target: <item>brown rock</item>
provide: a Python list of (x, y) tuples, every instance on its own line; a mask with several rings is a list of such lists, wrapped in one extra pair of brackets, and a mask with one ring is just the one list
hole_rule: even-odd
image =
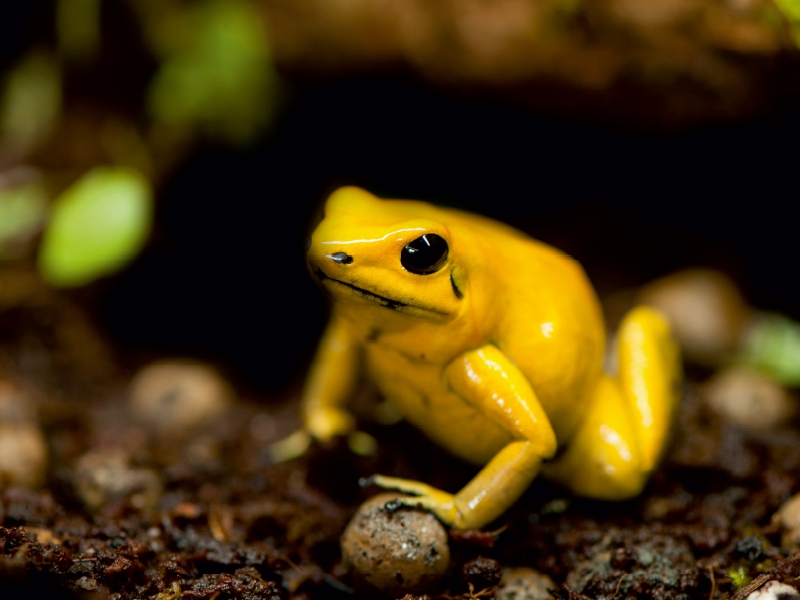
[(783, 530), (781, 541), (783, 547), (794, 551), (800, 548), (800, 494), (797, 494), (785, 502), (776, 513), (774, 519), (778, 520)]
[(795, 412), (795, 404), (789, 393), (770, 377), (745, 367), (731, 367), (718, 373), (704, 387), (704, 395), (710, 407), (726, 420), (753, 431), (767, 431), (786, 423)]
[(749, 321), (751, 313), (734, 284), (722, 273), (704, 269), (694, 269), (679, 272), (657, 280), (642, 290), (639, 300), (663, 312), (667, 317), (687, 359), (706, 364), (717, 365), (735, 351), (744, 328)]
[(162, 493), (162, 482), (158, 473), (151, 469), (135, 468), (130, 465), (129, 458), (122, 450), (112, 448), (89, 452), (81, 457), (77, 462), (74, 469), (74, 481), (75, 491), (89, 511), (96, 512), (113, 502), (127, 498), (133, 507), (139, 509), (152, 509), (160, 498)]
[(43, 435), (37, 424), (30, 422), (13, 423), (9, 422), (0, 422), (0, 487), (11, 485), (34, 489), (39, 487), (45, 479), (48, 461), (47, 445)]
[(548, 590), (558, 588), (551, 578), (532, 569), (523, 567), (507, 568), (503, 569), (501, 582), (496, 594), (497, 600), (551, 600), (552, 597)]
[(414, 594), (423, 592), (436, 583), (444, 573), (449, 563), (449, 548), (446, 530), (432, 514), (417, 509), (402, 507), (396, 510), (386, 510), (386, 503), (399, 497), (397, 493), (385, 493), (368, 500), (361, 506), (348, 525), (341, 539), (343, 562), (350, 571), (356, 584), (362, 587), (375, 588), (384, 593), (399, 597), (409, 593)]
[(210, 422), (224, 414), (230, 405), (233, 395), (232, 391), (226, 381), (212, 368), (204, 365), (173, 362), (167, 362), (151, 365), (143, 369), (132, 382), (130, 397), (130, 408), (135, 417), (159, 433), (171, 435), (179, 435)]

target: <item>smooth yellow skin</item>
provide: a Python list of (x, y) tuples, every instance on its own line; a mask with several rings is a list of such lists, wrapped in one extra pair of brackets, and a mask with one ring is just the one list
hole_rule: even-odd
[[(381, 200), (361, 189), (349, 187), (336, 191), (325, 204), (325, 217), (313, 233), (307, 255), (311, 271), (334, 298), (333, 314), (311, 369), (303, 395), (304, 434), (300, 434), (300, 453), (309, 435), (321, 440), (351, 432), (355, 422), (346, 407), (359, 371), (363, 368), (389, 402), (408, 420), (451, 453), (482, 467), (476, 477), (455, 495), (418, 482), (376, 475), (375, 484), (417, 495), (406, 502), (425, 506), (451, 527), (466, 529), (482, 527), (503, 513), (541, 472), (583, 495), (617, 500), (638, 494), (662, 454), (679, 397), (680, 372), (678, 351), (665, 319), (651, 308), (638, 307), (625, 318), (618, 336), (619, 375), (605, 375), (601, 366), (606, 346), (603, 321), (597, 297), (577, 261), (509, 227), (479, 216), (415, 201)], [(445, 238), (449, 249), (446, 263), (435, 273), (420, 276), (403, 268), (400, 253), (408, 243), (430, 232)]]

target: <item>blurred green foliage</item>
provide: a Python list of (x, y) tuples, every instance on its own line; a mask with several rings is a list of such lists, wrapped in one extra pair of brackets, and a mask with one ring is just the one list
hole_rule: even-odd
[(748, 334), (743, 353), (743, 361), (771, 375), (781, 384), (790, 387), (800, 387), (800, 324), (784, 316), (776, 314), (768, 314), (759, 318)]
[(50, 221), (44, 232), (39, 255), (39, 269), (47, 281), (56, 286), (71, 287), (83, 285), (99, 277), (112, 273), (136, 256), (147, 240), (152, 225), (153, 201), (150, 183), (137, 171), (126, 168), (99, 167), (89, 172), (59, 196), (53, 203)]
[(26, 237), (36, 232), (44, 219), (47, 206), (46, 195), (41, 183), (37, 181), (8, 189), (0, 190), (0, 259), (13, 257), (12, 244), (21, 237)]
[(95, 55), (100, 45), (100, 22), (101, 0), (58, 0), (56, 7), (56, 26), (59, 50), (59, 54), (62, 58), (83, 61), (87, 61)]
[(800, 48), (800, 0), (774, 0), (775, 4), (780, 11), (789, 23), (792, 29), (796, 45)]
[[(79, 286), (117, 270), (140, 251), (150, 233), (153, 208), (152, 189), (174, 164), (180, 163), (200, 137), (231, 144), (247, 144), (257, 139), (271, 123), (279, 80), (273, 67), (263, 17), (255, 0), (126, 0), (136, 21), (123, 26), (139, 29), (158, 67), (142, 92), (141, 119), (114, 112), (114, 107), (94, 105), (87, 95), (69, 95), (71, 76), (86, 81), (96, 67), (102, 70), (101, 55), (121, 24), (104, 18), (110, 4), (101, 0), (56, 0), (53, 5), (56, 40), (54, 47), (35, 46), (5, 75), (0, 100), (0, 153), (7, 159), (0, 172), (0, 260), (32, 256), (37, 233), (45, 227), (37, 260), (42, 275), (56, 286)], [(117, 167), (96, 166), (52, 202), (46, 190), (61, 189), (64, 173), (86, 172), (87, 163), (110, 162)], [(15, 181), (3, 176), (16, 170), (36, 173), (36, 181)]]
[(163, 60), (148, 92), (148, 110), (157, 124), (190, 130), (196, 127), (204, 134), (234, 143), (246, 143), (262, 132), (270, 120), (277, 77), (271, 63), (265, 28), (253, 4), (244, 0), (206, 0), (168, 11), (150, 24), (151, 49)]
[(5, 84), (0, 111), (0, 134), (4, 138), (4, 145), (8, 146), (27, 147), (40, 140), (55, 127), (61, 112), (62, 95), (61, 90), (61, 76), (57, 63), (45, 51), (33, 50), (8, 74)]

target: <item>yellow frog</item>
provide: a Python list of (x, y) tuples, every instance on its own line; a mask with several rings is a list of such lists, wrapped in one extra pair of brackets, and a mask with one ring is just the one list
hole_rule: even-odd
[(310, 271), (334, 297), (333, 313), (308, 376), (302, 399), (304, 430), (293, 437), (324, 440), (353, 431), (354, 419), (346, 409), (359, 369), (363, 368), (387, 400), (409, 421), (450, 452), (483, 468), (459, 493), (451, 494), (420, 482), (376, 475), (373, 483), (415, 495), (402, 502), (427, 508), (446, 524), (459, 529), (481, 528), (509, 508), (540, 472), (581, 495), (605, 499), (624, 499), (638, 494), (662, 455), (679, 396), (681, 374), (678, 350), (665, 319), (654, 310), (640, 306), (629, 313), (621, 324), (617, 344), (618, 374), (604, 374), (605, 332), (598, 300), (580, 265), (566, 255), (510, 227), (477, 215), (414, 201), (382, 200), (357, 187), (346, 187), (332, 194), (324, 207), (324, 217), (310, 239), (307, 254)]

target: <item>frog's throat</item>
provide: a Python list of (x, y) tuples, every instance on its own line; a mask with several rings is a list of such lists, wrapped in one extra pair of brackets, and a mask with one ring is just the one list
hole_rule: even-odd
[(357, 286), (353, 284), (331, 277), (324, 273), (321, 269), (317, 268), (313, 273), (323, 285), (326, 280), (348, 287), (366, 299), (392, 310), (400, 311), (404, 308), (411, 308), (433, 313), (444, 316), (448, 316), (446, 312), (426, 307), (418, 306), (382, 296), (376, 293)]

